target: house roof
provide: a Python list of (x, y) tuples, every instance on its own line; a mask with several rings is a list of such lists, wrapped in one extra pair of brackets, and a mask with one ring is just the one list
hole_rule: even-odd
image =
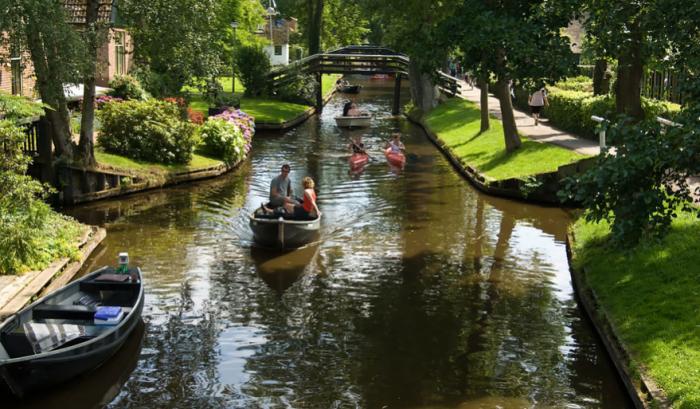
[[(67, 14), (67, 21), (72, 24), (85, 24), (88, 0), (62, 0)], [(99, 0), (98, 21), (105, 23), (113, 22), (113, 11), (117, 11), (115, 6), (116, 0)]]

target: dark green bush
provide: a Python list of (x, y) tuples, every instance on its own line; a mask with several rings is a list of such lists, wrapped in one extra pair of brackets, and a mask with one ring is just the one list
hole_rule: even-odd
[(268, 54), (259, 46), (252, 45), (242, 47), (236, 51), (236, 64), (242, 81), (246, 89), (245, 96), (259, 96), (268, 94), (269, 90), (268, 83), (268, 75), (271, 68)]
[(101, 124), (101, 134), (98, 142), (106, 151), (136, 159), (164, 163), (188, 163), (191, 159), (193, 151), (197, 143), (197, 139), (195, 135), (195, 126), (182, 119), (180, 110), (176, 104), (157, 100), (137, 101), (132, 100), (119, 103), (107, 103), (98, 113)]
[(76, 239), (82, 227), (73, 220), (52, 211), (41, 199), (47, 190), (40, 183), (25, 174), (30, 159), (22, 153), (22, 145), (24, 141), (24, 134), (22, 129), (7, 120), (0, 120), (0, 274), (20, 273), (33, 269), (42, 269), (55, 259), (62, 257), (74, 257), (77, 253)]
[(315, 105), (316, 92), (318, 84), (313, 75), (309, 74), (297, 74), (294, 80), (279, 87), (276, 93), (277, 97), (285, 101), (297, 103), (305, 105)]
[(146, 94), (139, 81), (134, 77), (127, 75), (120, 75), (111, 80), (109, 84), (110, 88), (112, 88), (108, 95), (126, 100), (142, 100), (146, 98)]
[(44, 114), (44, 109), (42, 104), (34, 102), (25, 97), (13, 95), (4, 92), (0, 92), (0, 119), (4, 118), (10, 120), (16, 120), (40, 116)]
[(593, 83), (592, 79), (586, 76), (578, 76), (576, 77), (570, 77), (556, 83), (556, 88), (567, 91), (576, 91), (592, 93), (593, 91)]

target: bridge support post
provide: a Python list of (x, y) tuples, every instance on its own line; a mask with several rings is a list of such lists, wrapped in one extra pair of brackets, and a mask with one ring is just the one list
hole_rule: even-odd
[(316, 110), (320, 113), (323, 109), (323, 99), (322, 78), (322, 73), (318, 72), (320, 73), (316, 73), (317, 86), (316, 95)]
[(401, 75), (400, 73), (396, 73), (394, 88), (394, 94), (392, 114), (397, 116), (400, 112), (400, 101), (401, 79)]

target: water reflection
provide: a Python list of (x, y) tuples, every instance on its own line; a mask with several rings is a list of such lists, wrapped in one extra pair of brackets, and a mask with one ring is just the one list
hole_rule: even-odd
[[(357, 175), (349, 175), (347, 134), (337, 129), (333, 119), (342, 108), (342, 98), (332, 100), (322, 115), (285, 134), (257, 134), (251, 159), (238, 171), (219, 179), (73, 209), (79, 219), (108, 224), (108, 235), (102, 252), (92, 259), (93, 266), (113, 262), (118, 252), (128, 248), (135, 263), (142, 265), (147, 296), (144, 314), (150, 329), (136, 370), (109, 407), (248, 407), (378, 407), (472, 408), (487, 407), (629, 407), (612, 367), (574, 301), (564, 247), (567, 216), (561, 209), (543, 208), (481, 195), (464, 182), (417, 128), (390, 114), (391, 88), (366, 86), (356, 100), (375, 115), (372, 128), (359, 131), (375, 160)], [(293, 187), (299, 191), (302, 176), (311, 175), (318, 183), (318, 203), (324, 214), (321, 243), (288, 253), (272, 253), (253, 247), (246, 214), (266, 200), (270, 180), (284, 163), (291, 163)], [(395, 173), (383, 159), (383, 142), (398, 128), (408, 152), (405, 168)]]

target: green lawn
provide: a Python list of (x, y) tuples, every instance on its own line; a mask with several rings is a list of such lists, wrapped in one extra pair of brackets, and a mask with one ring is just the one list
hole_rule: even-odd
[(506, 153), (502, 124), (499, 120), (491, 119), (491, 129), (480, 135), (480, 112), (476, 104), (457, 98), (453, 98), (435, 108), (426, 115), (425, 120), (426, 124), (451, 151), (457, 157), (465, 164), (477, 169), (484, 175), (493, 180), (500, 180), (512, 178), (522, 178), (541, 173), (554, 171), (560, 166), (574, 162), (586, 157), (572, 151), (549, 144), (535, 142), (523, 137), (521, 147), (513, 153)]
[(607, 242), (609, 231), (607, 224), (594, 224), (579, 220), (574, 226), (576, 241), (576, 257), (574, 262), (577, 267), (585, 266), (587, 283), (596, 291), (603, 309), (608, 313), (622, 340), (630, 349), (635, 357), (649, 369), (649, 373), (673, 401), (673, 408), (700, 408), (700, 273), (700, 219), (686, 213), (675, 219), (669, 235), (659, 242), (645, 242), (630, 251), (615, 250)]
[[(261, 123), (282, 123), (295, 118), (300, 115), (310, 107), (308, 105), (286, 102), (273, 99), (261, 98), (249, 98), (243, 96), (244, 88), (238, 79), (236, 79), (236, 95), (241, 98), (241, 109), (255, 118), (256, 122)], [(196, 88), (191, 88), (185, 87), (182, 91), (187, 91), (192, 93), (190, 107), (195, 110), (207, 114), (208, 104)], [(335, 82), (340, 76), (332, 74), (333, 75), (324, 75), (322, 79), (322, 89), (325, 95), (331, 91)], [(225, 92), (231, 92), (231, 77), (223, 77), (218, 80), (223, 86)]]
[(105, 152), (100, 149), (96, 149), (95, 154), (97, 163), (138, 172), (146, 172), (163, 175), (170, 173), (174, 173), (196, 169), (217, 166), (223, 161), (203, 156), (195, 153), (190, 163), (185, 165), (179, 164), (165, 164), (135, 160), (122, 156)]

